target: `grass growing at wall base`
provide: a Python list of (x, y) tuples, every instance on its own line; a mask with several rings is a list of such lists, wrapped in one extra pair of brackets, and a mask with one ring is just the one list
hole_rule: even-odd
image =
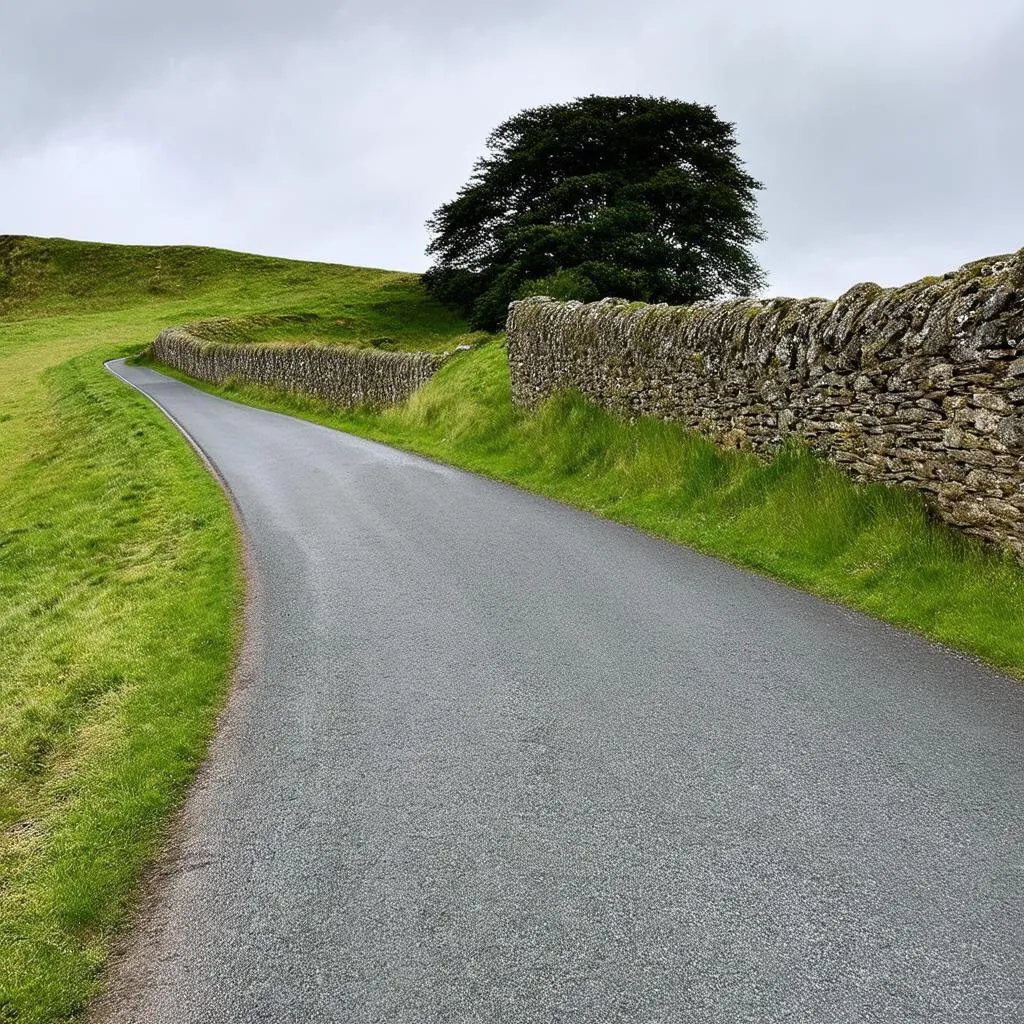
[(973, 653), (1018, 676), (1024, 678), (1024, 570), (1008, 555), (1000, 555), (932, 520), (920, 495), (879, 485), (860, 486), (795, 444), (767, 463), (748, 453), (725, 451), (678, 426), (647, 419), (630, 424), (571, 394), (555, 397), (530, 414), (512, 407), (505, 350), (494, 342), (454, 358), (406, 404), (380, 413), (335, 411), (316, 401), (249, 387), (206, 388), (229, 397), (294, 414), (480, 472), (721, 557)]

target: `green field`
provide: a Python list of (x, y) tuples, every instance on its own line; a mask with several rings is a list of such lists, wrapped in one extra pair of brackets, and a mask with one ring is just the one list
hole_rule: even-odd
[[(237, 645), (242, 592), (238, 543), (228, 504), (191, 449), (151, 405), (103, 370), (103, 360), (141, 350), (163, 326), (201, 321), (220, 339), (446, 350), (467, 339), (464, 325), (427, 298), (416, 275), (272, 259), (207, 249), (118, 247), (51, 240), (0, 238), (0, 817), (0, 1021), (57, 1021), (74, 1018), (100, 982), (113, 935), (130, 915), (137, 881), (204, 750), (224, 698)], [(568, 394), (529, 415), (511, 406), (506, 355), (499, 337), (453, 358), (407, 405), (380, 413), (337, 413), (315, 402), (248, 389), (229, 390), (235, 398), (303, 415), (485, 473), (716, 554), (968, 650), (1024, 678), (1024, 571), (1010, 558), (994, 554), (933, 523), (919, 497), (878, 487), (858, 487), (794, 447), (768, 465), (653, 420), (629, 425)]]

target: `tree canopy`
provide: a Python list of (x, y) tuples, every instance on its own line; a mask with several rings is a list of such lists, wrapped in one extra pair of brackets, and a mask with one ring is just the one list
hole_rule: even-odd
[(764, 277), (747, 246), (763, 237), (755, 209), (755, 192), (763, 186), (747, 174), (737, 156), (733, 125), (719, 119), (713, 107), (662, 98), (588, 96), (571, 102), (528, 109), (499, 125), (487, 139), (489, 154), (478, 160), (468, 183), (427, 222), (433, 236), (426, 251), (435, 261), (423, 278), (430, 293), (469, 318), (474, 327), (493, 330), (503, 325), (512, 298), (537, 293), (589, 300), (607, 296), (654, 302), (687, 303), (728, 293), (746, 295), (764, 286)]

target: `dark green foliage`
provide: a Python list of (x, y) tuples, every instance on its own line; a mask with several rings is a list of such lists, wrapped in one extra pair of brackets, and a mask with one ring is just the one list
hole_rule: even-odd
[(748, 294), (764, 285), (763, 275), (747, 248), (762, 236), (755, 210), (755, 191), (762, 186), (742, 170), (731, 125), (720, 120), (712, 107), (661, 98), (588, 96), (571, 102), (526, 110), (500, 125), (488, 138), (489, 154), (477, 162), (471, 179), (454, 200), (441, 206), (427, 224), (434, 234), (426, 252), (436, 260), (423, 278), (430, 294), (468, 317), (475, 328), (493, 330), (504, 324), (509, 301), (519, 294), (552, 293), (552, 281), (573, 292), (555, 297), (592, 298), (612, 295), (633, 300), (686, 303), (727, 294)]
[(594, 283), (584, 274), (577, 270), (562, 270), (538, 280), (530, 280), (521, 285), (515, 292), (514, 298), (519, 299), (537, 295), (543, 295), (563, 301), (576, 300), (587, 302), (595, 301), (601, 297)]

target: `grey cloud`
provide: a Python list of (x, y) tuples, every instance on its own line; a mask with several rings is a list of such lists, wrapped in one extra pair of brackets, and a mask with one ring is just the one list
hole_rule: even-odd
[(0, 39), (0, 86), (5, 100), (2, 107), (2, 140), (8, 147), (43, 137), (107, 101), (159, 78), (185, 60), (201, 59), (213, 66), (230, 63), (249, 50), (272, 50), (275, 43), (285, 46), (329, 28), (336, 6), (326, 0), (305, 0), (300, 4), (249, 4), (241, 0), (181, 0), (173, 4), (134, 3), (123, 0), (34, 0), (5, 11)]
[(491, 127), (520, 108), (595, 92), (660, 94), (711, 103), (736, 124), (741, 156), (766, 186), (760, 204), (769, 239), (759, 250), (775, 292), (833, 294), (862, 277), (893, 284), (979, 256), (1024, 245), (1024, 215), (1017, 197), (1024, 143), (1015, 129), (1022, 92), (1017, 65), (1024, 29), (1019, 0), (937, 4), (868, 0), (844, 10), (808, 0), (692, 4), (639, 0), (625, 14), (619, 3), (423, 4), (391, 1), (370, 7), (304, 0), (293, 5), (187, 0), (163, 11), (113, 0), (75, 4), (46, 1), (4, 13), (0, 44), (0, 181), (0, 228), (128, 241), (186, 241), (409, 269), (424, 267), (425, 217), (463, 183)]
[(525, 0), (513, 7), (488, 9), (470, 0), (459, 0), (436, 6), (409, 0), (396, 0), (376, 5), (328, 0), (177, 0), (173, 3), (150, 4), (136, 0), (36, 0), (12, 5), (0, 17), (0, 116), (0, 144), (36, 137), (126, 90), (138, 89), (183, 65), (199, 62), (212, 71), (258, 65), (263, 74), (272, 74), (297, 46), (331, 35), (343, 49), (347, 38), (359, 34), (369, 25), (398, 34), (410, 33), (424, 41), (472, 37), (525, 17), (541, 17), (548, 6), (539, 0)]

